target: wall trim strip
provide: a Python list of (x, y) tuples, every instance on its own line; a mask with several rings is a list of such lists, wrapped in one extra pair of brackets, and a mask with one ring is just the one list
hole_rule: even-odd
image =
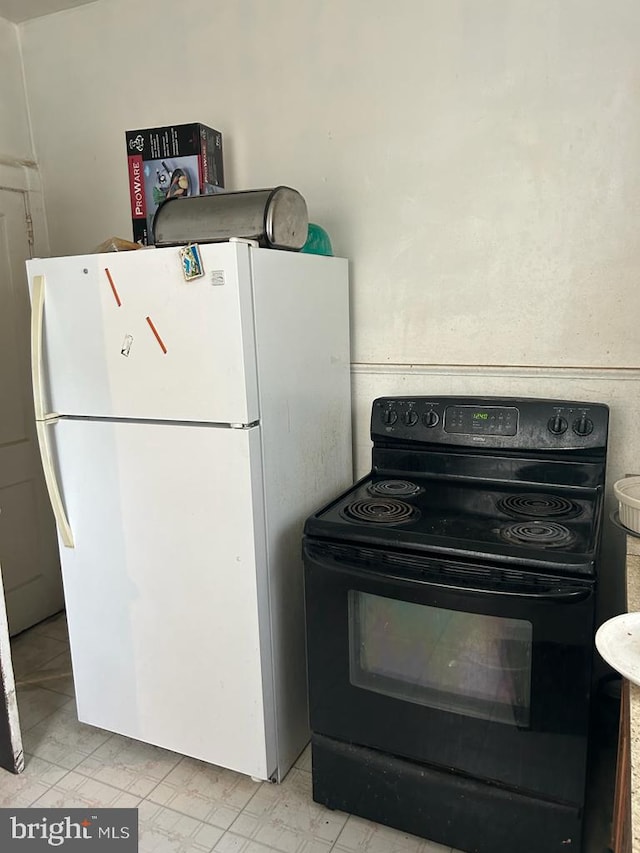
[(463, 375), (468, 374), (489, 376), (510, 377), (542, 378), (546, 376), (572, 379), (604, 381), (640, 381), (640, 368), (600, 367), (581, 367), (531, 366), (517, 365), (513, 366), (456, 364), (448, 365), (357, 363), (351, 363), (351, 374), (422, 375)]

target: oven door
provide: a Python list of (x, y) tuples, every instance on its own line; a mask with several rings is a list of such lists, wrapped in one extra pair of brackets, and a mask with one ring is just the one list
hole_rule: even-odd
[(451, 563), (437, 559), (305, 540), (304, 549), (306, 610), (311, 730), (316, 733), (552, 799), (581, 805), (584, 795), (594, 617), (594, 587), (587, 582), (528, 576), (525, 572)]

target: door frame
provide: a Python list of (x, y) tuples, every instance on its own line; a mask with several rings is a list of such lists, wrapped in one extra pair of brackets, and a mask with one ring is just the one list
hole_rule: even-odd
[[(14, 674), (1, 568), (0, 566), (0, 767), (14, 773), (21, 773), (25, 766)], [(0, 189), (23, 193), (25, 204), (25, 214), (31, 226), (30, 241), (31, 256), (48, 256), (50, 252), (41, 180), (36, 162), (5, 157), (0, 157)]]
[(26, 212), (30, 218), (32, 228), (31, 257), (48, 257), (50, 253), (49, 241), (45, 213), (42, 183), (36, 162), (32, 161), (0, 156), (0, 188), (5, 190), (24, 193), (25, 198)]
[(14, 673), (11, 651), (11, 644), (6, 610), (1, 568), (0, 566), (0, 767), (17, 774), (24, 770), (25, 763)]

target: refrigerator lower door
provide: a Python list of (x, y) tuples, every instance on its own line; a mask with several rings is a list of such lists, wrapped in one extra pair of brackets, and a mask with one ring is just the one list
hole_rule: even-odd
[(76, 548), (60, 548), (79, 719), (83, 722), (266, 780), (275, 770), (273, 691), (269, 637), (259, 427), (239, 429), (206, 426), (61, 419), (50, 428), (61, 489)]

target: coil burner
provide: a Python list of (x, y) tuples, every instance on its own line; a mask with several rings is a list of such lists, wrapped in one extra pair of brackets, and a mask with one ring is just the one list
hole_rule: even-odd
[(544, 548), (560, 548), (570, 546), (575, 540), (575, 534), (563, 525), (553, 522), (532, 520), (527, 522), (515, 523), (502, 528), (499, 531), (501, 538), (508, 543), (518, 545), (531, 545)]
[(403, 501), (391, 498), (365, 499), (354, 500), (345, 506), (340, 515), (349, 521), (353, 521), (387, 525), (408, 523), (416, 520), (421, 515), (418, 509)]
[(421, 487), (407, 480), (399, 479), (390, 479), (371, 483), (367, 486), (367, 490), (371, 495), (387, 497), (409, 497), (417, 495), (423, 491)]
[(576, 503), (561, 496), (545, 494), (516, 494), (500, 499), (497, 503), (498, 509), (508, 515), (518, 518), (574, 518), (582, 513), (581, 507)]

